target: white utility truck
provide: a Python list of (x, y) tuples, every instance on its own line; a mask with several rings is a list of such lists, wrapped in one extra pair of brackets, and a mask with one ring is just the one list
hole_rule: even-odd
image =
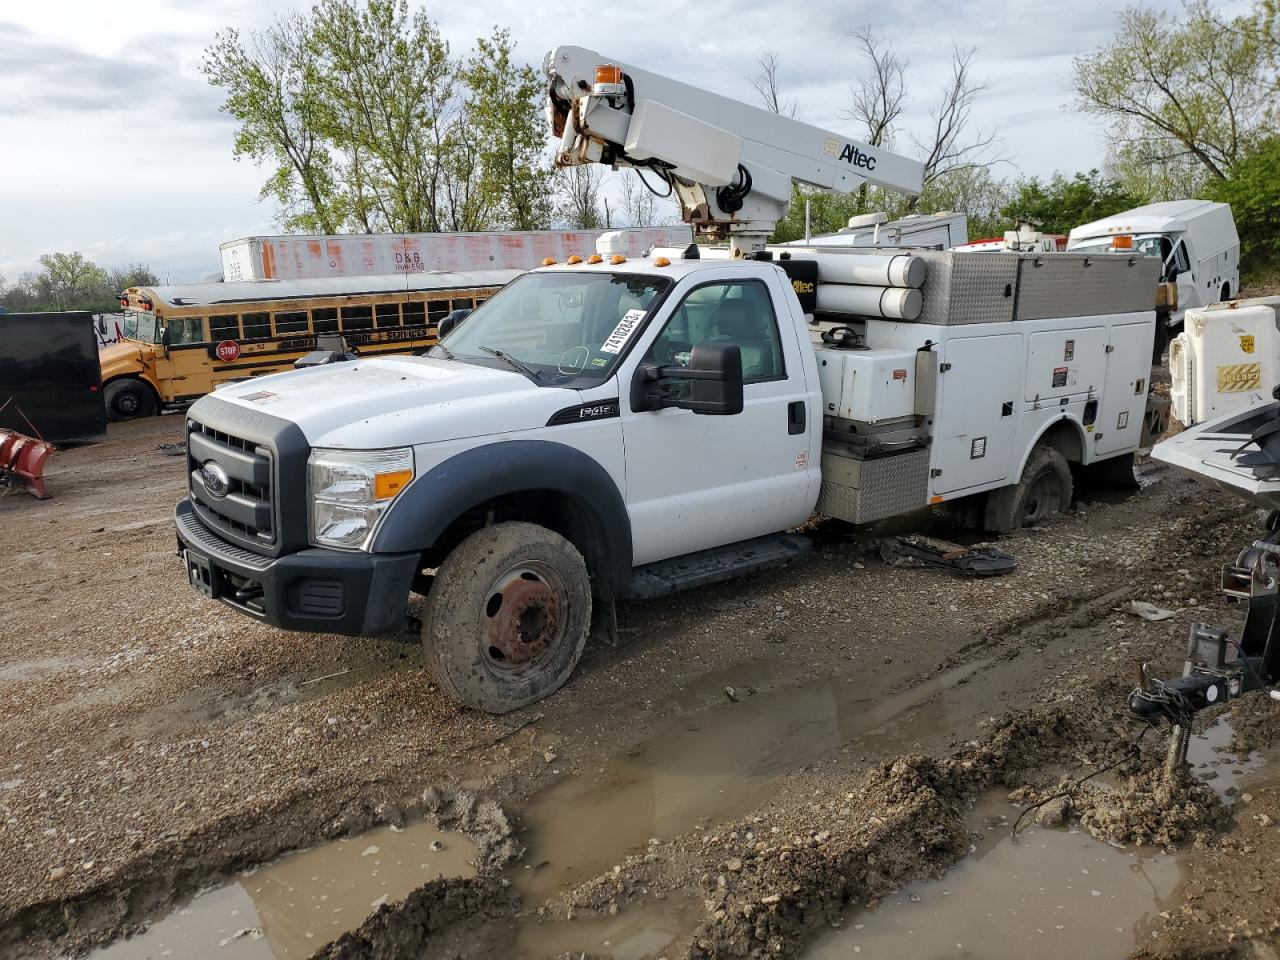
[(633, 258), (602, 245), (516, 278), (442, 338), (429, 355), (336, 363), (227, 386), (193, 404), (187, 415), (188, 496), (175, 509), (179, 545), (191, 586), (256, 618), (290, 629), (366, 635), (405, 626), (410, 592), (426, 596), (421, 626), (426, 660), (441, 688), (472, 707), (502, 713), (557, 690), (572, 672), (593, 623), (612, 637), (617, 599), (652, 597), (785, 563), (808, 552), (809, 540), (788, 532), (817, 512), (859, 523), (944, 503), (997, 531), (1036, 521), (1070, 504), (1072, 465), (1124, 461), (1139, 447), (1145, 411), (1158, 260), (1139, 256), (768, 247), (766, 239), (786, 210), (793, 180), (847, 192), (867, 180), (902, 191), (919, 190), (921, 170), (913, 161), (573, 48), (559, 48), (545, 62), (561, 163), (598, 162), (639, 165), (678, 194), (688, 220), (731, 243), (723, 252), (691, 245)]
[(1177, 283), (1177, 307), (1169, 313), (1168, 322), (1172, 328), (1182, 324), (1184, 310), (1227, 300), (1239, 293), (1240, 243), (1229, 204), (1191, 199), (1148, 204), (1070, 230), (1067, 249), (1074, 252), (1134, 252), (1159, 257), (1163, 265), (1161, 281)]

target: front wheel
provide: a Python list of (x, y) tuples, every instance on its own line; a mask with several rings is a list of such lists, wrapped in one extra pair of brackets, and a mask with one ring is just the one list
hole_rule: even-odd
[(1034, 526), (1050, 516), (1070, 509), (1073, 489), (1071, 471), (1068, 463), (1061, 453), (1049, 446), (1037, 445), (1031, 452), (1019, 483), (992, 491), (988, 497), (985, 526), (988, 531), (996, 533), (1008, 533), (1023, 527)]
[(449, 554), (437, 570), (426, 604), (423, 621), (424, 658), (439, 685), (456, 700), (476, 709), (499, 715), (526, 706), (554, 692), (565, 683), (579, 660), (592, 622), (590, 581), (583, 557), (567, 539), (546, 528), (526, 522), (505, 522), (488, 526), (471, 535)]
[(109, 420), (116, 422), (138, 419), (155, 415), (157, 408), (155, 398), (150, 388), (140, 380), (129, 378), (123, 378), (109, 382), (103, 392)]

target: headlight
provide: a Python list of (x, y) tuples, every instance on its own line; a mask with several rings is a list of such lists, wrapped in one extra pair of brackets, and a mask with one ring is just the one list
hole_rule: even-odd
[(315, 545), (354, 549), (366, 548), (379, 519), (396, 496), (407, 486), (414, 476), (414, 461), (411, 447), (375, 451), (313, 450), (308, 461), (311, 502), (311, 540)]

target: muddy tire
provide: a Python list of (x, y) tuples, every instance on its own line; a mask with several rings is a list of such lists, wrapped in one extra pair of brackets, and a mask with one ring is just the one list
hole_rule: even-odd
[(158, 410), (155, 397), (150, 388), (143, 382), (132, 378), (121, 378), (108, 383), (104, 391), (104, 396), (108, 419), (113, 422), (133, 420), (151, 416)]
[(989, 494), (984, 525), (987, 531), (995, 533), (1008, 533), (1023, 527), (1034, 526), (1050, 516), (1069, 509), (1073, 490), (1071, 470), (1068, 463), (1061, 453), (1052, 447), (1036, 445), (1028, 459), (1020, 480), (1017, 484), (995, 490)]
[(485, 527), (464, 540), (438, 567), (425, 607), (422, 632), (425, 663), (444, 691), (463, 704), (490, 713), (503, 714), (540, 700), (564, 685), (580, 658), (590, 628), (592, 600), (588, 573), (582, 556), (569, 541), (549, 529), (527, 522), (506, 522)]

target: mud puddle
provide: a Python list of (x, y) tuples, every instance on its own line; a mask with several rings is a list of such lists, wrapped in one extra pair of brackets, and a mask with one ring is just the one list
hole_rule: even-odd
[(522, 926), (515, 933), (506, 960), (545, 960), (550, 957), (588, 957), (615, 960), (645, 960), (678, 952), (679, 940), (699, 920), (699, 910), (692, 903), (683, 905), (652, 901), (635, 906), (616, 916), (585, 920), (556, 920)]
[(472, 842), (460, 834), (441, 831), (425, 822), (397, 830), (387, 826), (315, 847), (241, 874), (237, 880), (202, 894), (131, 939), (116, 942), (89, 955), (92, 960), (158, 960), (171, 957), (186, 960), (288, 960), (308, 957), (324, 944), (357, 927), (383, 902), (394, 902), (436, 877), (474, 877), (473, 859), (478, 852)]
[(528, 906), (534, 906), (560, 890), (577, 886), (646, 847), (650, 838), (668, 839), (696, 828), (740, 816), (766, 803), (775, 791), (775, 778), (818, 761), (865, 736), (877, 734), (876, 749), (894, 749), (948, 729), (947, 709), (912, 710), (956, 688), (992, 661), (972, 661), (894, 695), (884, 696), (866, 684), (826, 682), (757, 695), (735, 688), (735, 699), (686, 719), (658, 726), (648, 741), (590, 776), (564, 780), (541, 795), (522, 815), (528, 852), (513, 876)]
[(1188, 747), (1187, 756), (1193, 775), (1204, 782), (1229, 806), (1233, 804), (1238, 792), (1241, 781), (1264, 762), (1259, 752), (1254, 751), (1242, 757), (1231, 746), (1235, 736), (1230, 720), (1230, 713), (1225, 713), (1199, 734), (1194, 734)]
[(1082, 831), (1024, 826), (1014, 841), (1010, 829), (1019, 811), (1000, 795), (990, 794), (977, 805), (967, 821), (972, 843), (971, 854), (939, 879), (912, 884), (887, 897), (878, 909), (849, 912), (844, 928), (821, 936), (805, 955), (806, 960), (846, 960), (853, 957), (928, 960), (968, 958), (987, 960), (1059, 960), (1125, 958), (1140, 939), (1150, 938), (1143, 919), (1163, 909), (1177, 891), (1183, 874), (1175, 857), (1146, 849), (1122, 849), (1097, 841)]

